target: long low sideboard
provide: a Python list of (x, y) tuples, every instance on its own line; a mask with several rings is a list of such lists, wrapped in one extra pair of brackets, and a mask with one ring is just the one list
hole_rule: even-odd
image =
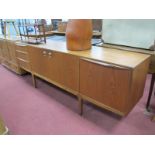
[(22, 74), (29, 71), (32, 75), (32, 80), (35, 87), (36, 87), (36, 77), (39, 77), (77, 96), (79, 103), (80, 112), (82, 115), (83, 107), (83, 101), (86, 100), (93, 104), (105, 109), (109, 110), (119, 115), (124, 116), (128, 114), (133, 108), (142, 96), (143, 94), (146, 78), (150, 62), (150, 55), (148, 54), (136, 53), (128, 51), (110, 48), (96, 47), (93, 46), (91, 50), (81, 51), (71, 51), (67, 50), (65, 42), (60, 42), (47, 40), (47, 44), (32, 45), (23, 43), (18, 40), (10, 40), (1, 38), (0, 41), (0, 60), (3, 65), (12, 70), (18, 74)]

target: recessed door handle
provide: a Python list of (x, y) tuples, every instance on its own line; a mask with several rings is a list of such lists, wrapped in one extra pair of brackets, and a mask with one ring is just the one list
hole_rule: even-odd
[(18, 46), (26, 47), (28, 45), (16, 43), (17, 47)]
[(131, 69), (123, 66), (120, 66), (116, 65), (103, 62), (99, 61), (97, 61), (85, 58), (81, 58), (81, 60), (82, 60), (92, 63), (104, 66), (104, 67), (115, 68), (126, 70), (127, 69)]

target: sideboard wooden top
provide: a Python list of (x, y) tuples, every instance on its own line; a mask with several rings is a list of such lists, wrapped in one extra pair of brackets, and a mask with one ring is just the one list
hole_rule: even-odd
[[(61, 52), (74, 55), (85, 58), (108, 63), (129, 68), (134, 68), (139, 64), (149, 58), (150, 56), (149, 54), (145, 54), (141, 53), (131, 51), (127, 50), (119, 49), (105, 47), (101, 47), (91, 46), (93, 47), (89, 50), (81, 51), (71, 51), (66, 48), (66, 42), (57, 41), (47, 40), (47, 42), (46, 44), (42, 44), (36, 45), (28, 44), (26, 45), (31, 46), (48, 50), (54, 51)], [(21, 43), (22, 42), (18, 39), (20, 38), (13, 38), (11, 39), (7, 39), (19, 43)], [(144, 51), (144, 52), (145, 53), (145, 49), (141, 51)], [(148, 51), (147, 49), (146, 52), (147, 53), (148, 53)], [(0, 37), (3, 39), (5, 38)]]
[(146, 54), (139, 53), (127, 51), (126, 50), (122, 50), (110, 48), (100, 47), (92, 46), (92, 49), (83, 51), (73, 51), (67, 50), (65, 42), (53, 41), (48, 40), (46, 44), (34, 45), (30, 45), (33, 46), (34, 46), (38, 48), (41, 48), (49, 50), (61, 52), (70, 54), (86, 58), (95, 60), (109, 63), (125, 67), (130, 68), (134, 68), (139, 64), (150, 57), (150, 55)]

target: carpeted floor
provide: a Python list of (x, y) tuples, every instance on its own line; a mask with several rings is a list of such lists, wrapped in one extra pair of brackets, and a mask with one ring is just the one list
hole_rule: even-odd
[[(84, 106), (84, 115), (81, 117), (78, 113), (78, 102), (76, 98), (72, 95), (46, 82), (39, 79), (37, 80), (38, 88), (39, 89), (35, 89), (32, 84), (31, 77), (30, 75), (19, 76), (0, 65), (0, 114), (3, 118), (6, 124), (9, 129), (11, 134), (25, 134), (23, 135), (32, 134), (41, 134), (45, 135), (50, 134), (155, 134), (155, 122), (150, 122), (150, 117), (144, 114), (145, 106), (148, 94), (148, 90), (150, 82), (150, 76), (147, 77), (147, 80), (144, 94), (142, 98), (139, 102), (126, 118), (122, 118), (112, 113), (93, 106), (87, 103)], [(155, 107), (155, 100), (152, 96), (151, 104)]]

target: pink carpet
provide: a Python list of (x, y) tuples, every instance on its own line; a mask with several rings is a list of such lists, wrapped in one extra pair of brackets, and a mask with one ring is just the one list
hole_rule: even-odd
[[(150, 76), (147, 77), (147, 80), (144, 94), (142, 98), (139, 102), (126, 118), (122, 118), (112, 113), (93, 106), (85, 102), (84, 109), (84, 114), (82, 117), (78, 115), (78, 102), (76, 98), (72, 95), (44, 81), (37, 79), (38, 89), (35, 89), (32, 84), (31, 77), (30, 75), (19, 76), (0, 65), (0, 114), (3, 118), (6, 124), (10, 131), (10, 134), (25, 134), (23, 135), (32, 134), (38, 135), (43, 134), (43, 135), (50, 134), (155, 134), (155, 122), (150, 122), (150, 117), (144, 114), (145, 106), (148, 94), (148, 90), (150, 82)], [(155, 99), (152, 98), (151, 103), (155, 108)]]

